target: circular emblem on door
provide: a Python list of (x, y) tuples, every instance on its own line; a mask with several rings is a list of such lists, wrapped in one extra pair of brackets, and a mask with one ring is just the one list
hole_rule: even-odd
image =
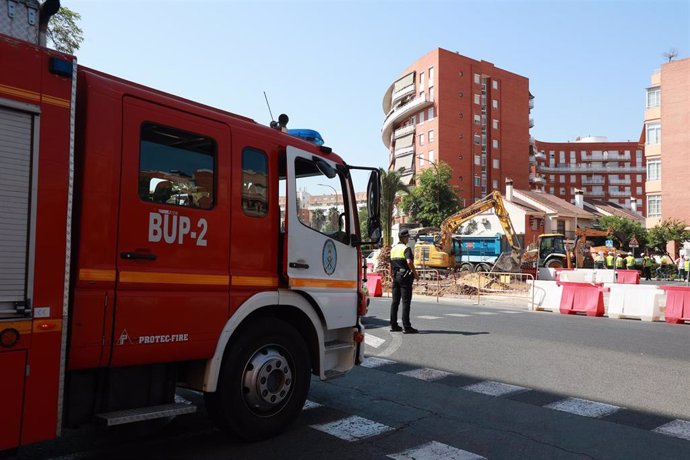
[(333, 241), (329, 239), (325, 243), (323, 247), (322, 256), (322, 261), (324, 270), (327, 275), (332, 275), (336, 269), (337, 261), (337, 254), (336, 247)]

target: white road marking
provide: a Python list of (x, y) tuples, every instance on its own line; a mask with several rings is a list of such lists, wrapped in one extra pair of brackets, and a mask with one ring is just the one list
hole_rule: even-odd
[(396, 363), (394, 361), (378, 357), (366, 357), (360, 366), (370, 368), (375, 368), (384, 365)]
[(472, 316), (468, 314), (454, 313), (450, 313), (452, 314), (446, 314), (446, 316), (461, 317), (467, 317)]
[(474, 312), (474, 314), (479, 315), (495, 315), (498, 313), (494, 312)]
[(385, 344), (385, 340), (375, 336), (369, 333), (368, 333), (366, 334), (365, 335), (365, 344), (373, 347), (376, 348), (380, 347), (384, 342)]
[(434, 441), (417, 447), (395, 454), (387, 455), (387, 457), (397, 460), (480, 460), (486, 458), (479, 455)]
[(576, 398), (568, 398), (563, 400), (548, 404), (543, 407), (588, 417), (598, 418), (615, 413), (622, 408), (617, 406)]
[(402, 344), (402, 335), (404, 334), (397, 332), (399, 333), (391, 333), (392, 338), (389, 342), (387, 347), (377, 354), (377, 356), (382, 357), (390, 356), (394, 354), (398, 350)]
[(500, 313), (512, 314), (516, 314), (525, 313), (522, 311), (516, 311), (512, 310), (514, 311), (500, 311)]
[(388, 426), (357, 416), (352, 416), (325, 424), (313, 425), (311, 427), (323, 432), (351, 442), (375, 436), (388, 431), (393, 431), (394, 429)]
[(454, 374), (448, 372), (439, 370), (427, 368), (421, 368), (408, 371), (401, 372), (397, 374), (426, 381), (431, 381), (438, 380)]
[(303, 410), (308, 410), (320, 407), (323, 407), (322, 404), (317, 403), (309, 400), (307, 400), (304, 405), (303, 408)]
[(683, 420), (675, 420), (664, 425), (658, 427), (651, 431), (680, 438), (687, 440), (690, 440), (690, 422)]
[(500, 396), (517, 392), (527, 390), (527, 388), (519, 386), (493, 381), (485, 381), (463, 387), (463, 389), (491, 396)]
[(421, 316), (417, 316), (417, 318), (424, 319), (431, 319), (429, 320), (441, 319), (442, 317), (437, 316), (423, 315)]

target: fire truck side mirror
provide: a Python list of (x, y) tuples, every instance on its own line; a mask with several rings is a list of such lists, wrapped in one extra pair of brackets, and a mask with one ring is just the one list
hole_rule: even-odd
[(370, 241), (379, 241), (381, 237), (380, 206), (380, 184), (379, 171), (375, 170), (371, 172), (367, 188), (367, 209), (368, 213), (367, 228)]

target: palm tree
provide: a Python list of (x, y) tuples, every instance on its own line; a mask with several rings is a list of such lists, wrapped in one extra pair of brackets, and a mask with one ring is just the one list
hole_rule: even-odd
[(380, 169), (381, 183), (381, 220), (383, 228), (383, 247), (390, 247), (392, 242), (393, 209), (398, 193), (409, 193), (409, 189), (401, 180), (402, 173), (404, 169), (393, 170), (387, 171), (382, 168)]

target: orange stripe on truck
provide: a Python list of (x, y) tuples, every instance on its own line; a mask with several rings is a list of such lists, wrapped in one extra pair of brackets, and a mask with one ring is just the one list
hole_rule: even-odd
[(229, 276), (225, 275), (206, 275), (187, 273), (141, 272), (123, 271), (119, 273), (119, 281), (125, 283), (171, 284), (213, 285), (229, 286)]
[(333, 288), (356, 289), (357, 285), (357, 281), (343, 280), (315, 279), (294, 278), (290, 278), (290, 287), (315, 288)]
[(79, 269), (79, 281), (97, 281), (114, 282), (116, 279), (116, 274), (115, 270), (93, 269)]
[(245, 286), (268, 287), (277, 287), (279, 283), (277, 277), (254, 276), (232, 276), (232, 286)]

